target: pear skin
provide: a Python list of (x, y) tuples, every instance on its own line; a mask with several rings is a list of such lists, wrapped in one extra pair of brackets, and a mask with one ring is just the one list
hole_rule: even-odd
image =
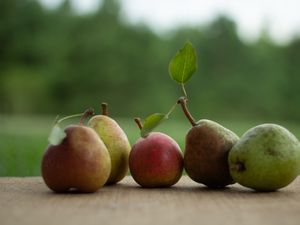
[(152, 132), (144, 138), (139, 138), (132, 148), (129, 158), (129, 165), (131, 174), (134, 180), (140, 185), (147, 188), (169, 187), (177, 183), (182, 176), (183, 164), (183, 157), (179, 146), (174, 139), (165, 134), (158, 132)]
[(230, 173), (235, 181), (242, 185), (259, 191), (273, 191), (284, 187), (291, 183), (299, 174), (300, 168), (300, 144), (297, 138), (289, 131), (280, 125), (272, 124), (263, 124), (252, 128), (247, 131), (230, 151), (228, 160), (230, 168)]
[(41, 168), (42, 176), (47, 186), (55, 192), (66, 192), (74, 189), (80, 192), (95, 192), (106, 183), (110, 174), (111, 166), (111, 162), (108, 150), (95, 131), (88, 127), (81, 125), (70, 125), (65, 130), (66, 136), (60, 144), (56, 145), (49, 145), (43, 157)]
[(92, 117), (88, 124), (92, 128), (95, 130), (106, 146), (109, 152), (111, 160), (111, 172), (108, 180), (106, 184), (114, 184), (118, 182), (124, 178), (128, 172), (129, 168), (128, 164), (128, 160), (131, 147), (126, 134), (125, 133), (115, 120), (105, 115), (98, 115), (93, 117)]
[(186, 137), (186, 142), (184, 154), (184, 166), (187, 173), (194, 181), (204, 184), (209, 187), (216, 188), (221, 188), (234, 182), (230, 174), (228, 166), (228, 153), (239, 138), (236, 134), (217, 123), (213, 121), (203, 119), (196, 123), (189, 131)]

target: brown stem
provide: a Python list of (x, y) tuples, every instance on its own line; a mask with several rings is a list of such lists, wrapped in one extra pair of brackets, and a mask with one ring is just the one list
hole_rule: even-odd
[(180, 104), (185, 115), (191, 124), (193, 126), (197, 125), (197, 124), (192, 116), (189, 111), (187, 107), (187, 98), (185, 97), (180, 97), (177, 102), (179, 104)]
[(102, 111), (102, 115), (108, 116), (108, 104), (104, 102), (101, 104)]
[(140, 130), (144, 127), (143, 126), (140, 118), (134, 118), (135, 123), (136, 123)]
[(94, 115), (94, 109), (93, 108), (89, 108), (86, 110), (85, 111), (82, 116), (80, 120), (79, 124), (83, 125), (85, 120), (89, 117)]

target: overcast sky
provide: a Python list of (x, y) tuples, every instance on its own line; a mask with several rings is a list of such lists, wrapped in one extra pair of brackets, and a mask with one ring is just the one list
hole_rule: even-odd
[[(228, 15), (234, 19), (238, 26), (239, 34), (245, 39), (251, 40), (256, 38), (263, 27), (267, 25), (272, 36), (278, 43), (283, 43), (289, 40), (296, 34), (300, 35), (300, 0), (120, 0), (122, 7), (122, 12), (131, 22), (136, 23), (142, 22), (150, 25), (155, 30), (159, 32), (171, 29), (179, 25), (183, 25), (187, 24), (194, 25), (201, 24), (210, 21), (220, 14), (224, 14)], [(101, 0), (73, 0), (74, 7), (80, 12), (83, 13), (91, 11), (101, 4)], [(57, 6), (62, 0), (40, 0), (48, 6), (53, 7)]]

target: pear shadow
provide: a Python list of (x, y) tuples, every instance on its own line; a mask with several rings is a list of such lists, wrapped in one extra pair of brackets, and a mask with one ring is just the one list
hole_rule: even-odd
[(144, 192), (147, 193), (156, 192), (165, 193), (184, 192), (194, 192), (191, 188), (183, 186), (178, 185), (174, 185), (169, 187), (143, 187), (138, 184), (122, 184), (120, 187), (120, 189), (122, 189), (130, 191), (134, 191), (140, 193)]
[(212, 194), (221, 193), (224, 195), (228, 195), (228, 197), (232, 197), (237, 196), (245, 198), (253, 198), (254, 196), (261, 197), (267, 197), (271, 198), (275, 197), (284, 196), (284, 197), (296, 195), (296, 193), (295, 192), (288, 189), (283, 189), (272, 191), (259, 191), (244, 187), (237, 184), (236, 184), (232, 186), (228, 186), (222, 189), (213, 189), (208, 187), (202, 186), (193, 189), (200, 191), (198, 192)]
[(103, 194), (106, 192), (111, 192), (116, 191), (116, 189), (122, 188), (123, 184), (109, 184), (111, 185), (106, 185), (102, 187), (98, 190), (94, 192), (83, 192), (75, 188), (72, 188), (66, 191), (58, 192), (56, 192), (52, 190), (45, 186), (45, 189), (44, 189), (39, 192), (35, 193), (41, 196), (46, 196), (50, 197), (57, 196), (92, 196), (96, 195)]
[(38, 193), (35, 194), (39, 194), (37, 195), (47, 197), (64, 196), (88, 196), (97, 195), (98, 191), (94, 192), (81, 192), (77, 190), (72, 190), (61, 192), (55, 192), (49, 189), (49, 190), (42, 191)]
[[(295, 195), (295, 192), (285, 188), (273, 191), (258, 191), (248, 188), (242, 186), (238, 184), (234, 184), (223, 187), (209, 187), (203, 184), (195, 183), (197, 182), (192, 182), (188, 184), (184, 184), (179, 182), (172, 186), (168, 187), (143, 187), (135, 182), (128, 183), (126, 182), (123, 183), (122, 182), (113, 185), (119, 189), (142, 192), (154, 192), (158, 191), (166, 193), (168, 192), (172, 193), (176, 192), (193, 193), (211, 193), (209, 194), (219, 193), (231, 195), (240, 195), (241, 197), (265, 196), (282, 196)], [(106, 186), (109, 188), (114, 186)]]

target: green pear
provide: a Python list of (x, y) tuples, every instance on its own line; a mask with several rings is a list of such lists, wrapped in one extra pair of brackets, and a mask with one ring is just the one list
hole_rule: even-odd
[(99, 136), (106, 146), (109, 152), (111, 160), (111, 172), (108, 180), (106, 184), (114, 184), (118, 182), (124, 178), (128, 172), (129, 168), (128, 164), (128, 160), (131, 147), (126, 134), (118, 124), (117, 122), (108, 116), (107, 108), (107, 104), (103, 102), (102, 107), (102, 111), (103, 115), (97, 115), (91, 118), (88, 125), (96, 131)]
[(296, 178), (299, 173), (300, 165), (300, 145), (298, 140), (293, 134), (283, 127), (275, 124), (263, 124), (248, 130), (231, 150), (228, 157), (231, 176), (232, 176), (235, 181), (244, 186), (261, 191), (273, 191), (284, 187), (291, 183)]
[(196, 182), (205, 184), (206, 186), (215, 188), (222, 187), (234, 183), (234, 182), (230, 175), (228, 167), (228, 153), (233, 146), (239, 139), (237, 135), (214, 121), (204, 119), (197, 122), (189, 131), (186, 137), (186, 140), (184, 156), (184, 164), (187, 174)]

